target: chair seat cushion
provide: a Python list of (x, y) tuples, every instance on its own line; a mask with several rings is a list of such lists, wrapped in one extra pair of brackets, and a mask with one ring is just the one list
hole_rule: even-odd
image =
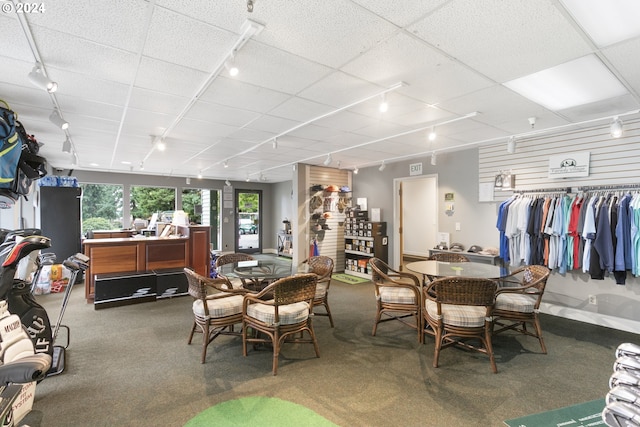
[(382, 286), (379, 288), (380, 300), (386, 303), (411, 304), (417, 304), (415, 293), (411, 289), (400, 287), (386, 286)]
[[(299, 302), (291, 304), (279, 306), (279, 315), (280, 325), (287, 325), (296, 324), (305, 321), (309, 315), (309, 305), (305, 302)], [(273, 325), (275, 321), (275, 307), (272, 305), (258, 303), (248, 305), (247, 310), (247, 315), (269, 325)]]
[[(452, 305), (454, 304), (442, 304), (442, 318), (444, 324), (449, 325), (463, 327), (481, 327), (485, 325), (486, 307), (482, 306)], [(434, 319), (438, 319), (437, 303), (428, 299), (425, 302), (428, 315)]]
[[(234, 295), (226, 297), (208, 298), (207, 302), (210, 318), (220, 318), (229, 316), (243, 312), (242, 311), (243, 299), (243, 295)], [(193, 314), (203, 317), (205, 316), (202, 300), (198, 299), (193, 302)]]
[(318, 282), (316, 286), (315, 299), (323, 298), (326, 294), (327, 293), (328, 283), (326, 282)]
[(523, 294), (521, 293), (501, 293), (496, 298), (495, 309), (498, 310), (511, 311), (525, 313), (533, 313), (535, 304), (537, 300), (537, 296)]

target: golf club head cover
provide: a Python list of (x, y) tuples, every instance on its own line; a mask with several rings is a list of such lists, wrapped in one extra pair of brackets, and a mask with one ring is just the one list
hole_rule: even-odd
[(640, 409), (639, 409), (632, 405), (624, 402), (613, 402), (605, 407), (602, 413), (602, 418), (606, 425), (612, 427), (636, 427), (640, 426)]

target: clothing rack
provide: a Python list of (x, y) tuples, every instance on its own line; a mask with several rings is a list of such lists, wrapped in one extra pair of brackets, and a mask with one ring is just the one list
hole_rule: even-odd
[(629, 190), (640, 189), (640, 183), (635, 184), (627, 184), (605, 185), (582, 186), (576, 187), (560, 187), (554, 188), (532, 189), (513, 190), (513, 194), (538, 193), (574, 193), (594, 191), (612, 191)]
[(513, 193), (565, 193), (569, 193), (573, 190), (572, 189), (571, 187), (561, 187), (557, 188), (553, 188), (535, 189), (517, 190), (513, 190)]

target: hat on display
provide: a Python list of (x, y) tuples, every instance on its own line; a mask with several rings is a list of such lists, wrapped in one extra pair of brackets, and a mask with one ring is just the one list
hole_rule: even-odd
[(324, 186), (318, 184), (316, 185), (311, 186), (311, 191), (322, 191), (324, 188)]
[(316, 213), (312, 214), (311, 218), (312, 220), (316, 220), (320, 219), (321, 215), (320, 213)]
[(473, 253), (480, 253), (482, 251), (482, 247), (481, 247), (477, 245), (473, 245), (469, 248), (468, 252)]
[(329, 192), (336, 192), (340, 191), (340, 188), (336, 185), (330, 185), (324, 189), (326, 190), (324, 191)]
[(322, 230), (332, 230), (330, 229), (328, 224), (325, 223), (321, 225)]
[(349, 192), (351, 191), (349, 186), (344, 186), (340, 187), (340, 192), (347, 193), (345, 192)]
[(462, 244), (458, 243), (452, 243), (450, 247), (450, 250), (456, 252), (460, 252), (464, 251), (464, 247)]
[(323, 204), (323, 198), (319, 196), (313, 196), (310, 201), (310, 207), (313, 211), (314, 210), (322, 206)]
[(478, 252), (481, 254), (488, 255), (497, 256), (499, 255), (499, 251), (497, 248), (493, 247), (488, 247)]
[(329, 212), (324, 212), (322, 215), (324, 219), (328, 219), (332, 217), (331, 213)]

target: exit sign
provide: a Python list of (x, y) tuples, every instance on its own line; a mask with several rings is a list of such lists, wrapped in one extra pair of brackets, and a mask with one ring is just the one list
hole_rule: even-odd
[(413, 164), (410, 164), (410, 176), (418, 175), (422, 175), (422, 163), (417, 163)]

